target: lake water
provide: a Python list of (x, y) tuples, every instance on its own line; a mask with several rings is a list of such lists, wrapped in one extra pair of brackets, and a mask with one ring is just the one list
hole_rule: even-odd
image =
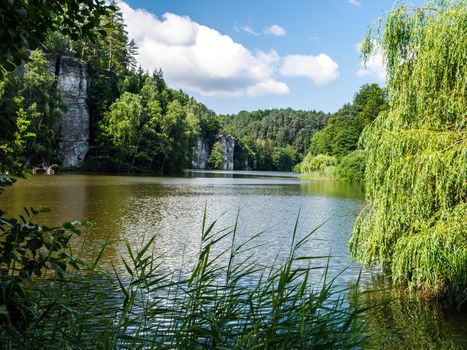
[(137, 250), (148, 237), (156, 234), (156, 253), (164, 254), (164, 268), (170, 269), (180, 265), (182, 258), (188, 259), (198, 251), (202, 228), (203, 214), (206, 210), (207, 222), (217, 221), (216, 226), (218, 230), (234, 226), (238, 216), (237, 241), (242, 242), (258, 232), (265, 231), (255, 242), (261, 246), (256, 255), (258, 264), (268, 265), (287, 254), (290, 246), (293, 229), (298, 216), (297, 237), (302, 237), (318, 227), (311, 240), (300, 250), (303, 255), (331, 255), (330, 274), (335, 275), (345, 270), (338, 278), (338, 283), (353, 284), (362, 271), (362, 284), (366, 290), (385, 288), (384, 292), (366, 293), (362, 300), (369, 305), (376, 303), (382, 304), (367, 315), (368, 327), (380, 336), (370, 348), (395, 349), (467, 349), (467, 316), (463, 313), (449, 310), (388, 288), (388, 282), (378, 271), (360, 268), (357, 262), (350, 262), (347, 244), (355, 218), (365, 204), (362, 186), (331, 182), (305, 180), (292, 173), (231, 171), (188, 171), (179, 176), (167, 177), (143, 176), (75, 175), (34, 176), (25, 181), (21, 180), (0, 196), (0, 209), (15, 215), (20, 214), (24, 206), (49, 207), (53, 211), (36, 218), (42, 224), (55, 225), (72, 219), (92, 221), (94, 225), (90, 231), (88, 244), (98, 246), (108, 239), (112, 242), (104, 258), (104, 263), (118, 263), (120, 255), (125, 255), (124, 240)]

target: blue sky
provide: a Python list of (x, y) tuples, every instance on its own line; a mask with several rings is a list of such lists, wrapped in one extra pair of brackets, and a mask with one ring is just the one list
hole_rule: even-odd
[(378, 0), (332, 0), (328, 1), (306, 0), (277, 1), (273, 0), (235, 0), (230, 1), (198, 0), (164, 0), (145, 1), (128, 0), (118, 3), (123, 12), (130, 38), (134, 38), (139, 48), (138, 62), (146, 69), (161, 68), (170, 87), (182, 89), (218, 113), (234, 113), (244, 110), (275, 108), (313, 109), (334, 112), (351, 99), (362, 84), (372, 82), (384, 85), (384, 69), (380, 57), (375, 57), (366, 71), (360, 67), (357, 46), (363, 37), (369, 25), (392, 8), (394, 1)]

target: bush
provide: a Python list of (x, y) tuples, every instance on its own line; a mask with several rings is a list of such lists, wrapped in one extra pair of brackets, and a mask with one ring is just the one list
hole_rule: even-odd
[(350, 182), (364, 182), (364, 177), (366, 165), (366, 152), (362, 150), (357, 150), (350, 153), (344, 157), (342, 159), (336, 167), (335, 172), (335, 179)]
[(272, 162), (275, 170), (288, 171), (292, 170), (294, 164), (297, 157), (296, 152), (290, 145), (286, 147), (274, 147), (272, 153)]
[(333, 156), (318, 154), (317, 156), (313, 156), (309, 153), (304, 159), (301, 165), (301, 172), (305, 174), (310, 174), (314, 172), (324, 173), (328, 173), (333, 174), (329, 170), (330, 168), (333, 169), (333, 167), (337, 165), (337, 158)]

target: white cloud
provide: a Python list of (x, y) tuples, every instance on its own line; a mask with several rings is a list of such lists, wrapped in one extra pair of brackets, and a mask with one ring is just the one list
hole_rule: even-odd
[(286, 30), (282, 27), (276, 24), (271, 25), (263, 29), (263, 31), (265, 34), (269, 34), (275, 36), (282, 36), (286, 35)]
[(357, 0), (348, 0), (348, 3), (354, 6), (360, 7), (361, 6), (361, 2)]
[[(386, 78), (386, 68), (383, 61), (383, 56), (381, 51), (377, 49), (377, 52), (371, 56), (369, 58), (366, 64), (360, 63), (360, 69), (356, 72), (356, 76), (360, 78), (367, 77), (375, 77), (384, 82)], [(357, 44), (357, 48), (359, 52), (361, 44)]]
[(249, 34), (256, 35), (254, 36), (258, 36), (261, 34), (257, 32), (250, 26), (248, 25), (241, 27), (241, 30)]
[(240, 44), (233, 41), (231, 37), (224, 35), (213, 29), (199, 24), (186, 17), (168, 13), (164, 14), (161, 19), (143, 9), (134, 9), (121, 0), (118, 4), (121, 9), (126, 24), (129, 37), (134, 39), (139, 49), (137, 58), (140, 65), (145, 69), (151, 71), (160, 67), (164, 71), (164, 76), (171, 86), (197, 92), (203, 95), (212, 96), (253, 96), (265, 94), (287, 94), (289, 90), (287, 85), (274, 77), (274, 72), (271, 66), (277, 54), (260, 52), (254, 54)]
[[(316, 56), (300, 56), (294, 55), (281, 57), (273, 50), (266, 52), (259, 50), (253, 52), (236, 42), (229, 35), (224, 35), (216, 30), (192, 21), (189, 17), (166, 13), (160, 18), (143, 9), (134, 9), (124, 2), (119, 0), (118, 5), (122, 11), (129, 37), (135, 40), (138, 50), (137, 62), (146, 70), (151, 71), (161, 68), (169, 85), (175, 88), (199, 93), (206, 96), (255, 96), (267, 94), (283, 95), (289, 93), (289, 87), (279, 78), (286, 76), (306, 76), (320, 86), (333, 81), (339, 76), (337, 64), (329, 56), (322, 54)], [(246, 31), (244, 26), (241, 30)], [(257, 33), (251, 28), (252, 32)]]
[(326, 85), (338, 79), (339, 75), (338, 64), (327, 55), (322, 53), (316, 56), (308, 55), (291, 55), (284, 57), (282, 66), (280, 69), (280, 73), (284, 76), (303, 76), (308, 78), (318, 85)]

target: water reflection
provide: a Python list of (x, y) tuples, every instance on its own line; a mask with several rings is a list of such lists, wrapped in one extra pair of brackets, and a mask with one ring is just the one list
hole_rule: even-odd
[(359, 301), (366, 307), (371, 307), (365, 316), (371, 341), (366, 349), (384, 349), (388, 350), (405, 349), (411, 349), (456, 350), (467, 349), (467, 318), (465, 312), (454, 309), (433, 301), (423, 299), (391, 285), (390, 280), (382, 274), (376, 274), (370, 279), (365, 282), (366, 290), (376, 290), (359, 295)]

